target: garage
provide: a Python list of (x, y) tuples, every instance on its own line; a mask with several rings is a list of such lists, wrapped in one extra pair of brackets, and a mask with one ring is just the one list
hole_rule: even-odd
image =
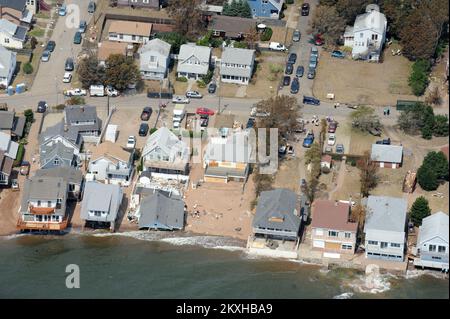
[(326, 242), (325, 247), (326, 249), (335, 250), (340, 250), (341, 246), (341, 244), (340, 243), (332, 242)]

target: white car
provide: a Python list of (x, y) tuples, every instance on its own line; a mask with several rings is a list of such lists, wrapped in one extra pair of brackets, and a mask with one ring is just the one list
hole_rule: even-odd
[(87, 92), (85, 89), (74, 88), (76, 89), (72, 89), (64, 91), (64, 95), (69, 96), (86, 96)]
[(188, 104), (190, 102), (189, 98), (181, 96), (174, 96), (172, 100), (173, 103), (175, 103)]
[(330, 134), (328, 138), (327, 144), (330, 146), (334, 146), (336, 142), (336, 138), (335, 134)]
[(270, 116), (270, 112), (260, 111), (256, 108), (258, 107), (252, 107), (250, 114), (253, 117), (266, 117)]
[(136, 145), (136, 140), (135, 136), (129, 136), (127, 142), (126, 147), (129, 148), (134, 149)]
[(186, 93), (186, 97), (191, 98), (202, 98), (202, 94), (197, 91), (187, 91)]
[(119, 92), (111, 86), (107, 86), (105, 90), (106, 94), (111, 97), (117, 97), (119, 94)]
[(66, 72), (64, 73), (63, 82), (66, 83), (70, 83), (72, 79), (72, 74), (70, 72)]

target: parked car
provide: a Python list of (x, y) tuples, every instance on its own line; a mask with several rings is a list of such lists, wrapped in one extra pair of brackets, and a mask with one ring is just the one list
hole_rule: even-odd
[(147, 123), (141, 123), (139, 129), (139, 136), (146, 136), (149, 130), (149, 127)]
[(206, 115), (210, 116), (214, 115), (214, 111), (210, 109), (202, 107), (200, 107), (196, 109), (196, 114), (202, 115)]
[(270, 42), (269, 44), (269, 48), (270, 50), (279, 51), (287, 51), (288, 49), (283, 45), (277, 42)]
[(190, 102), (189, 98), (181, 96), (174, 96), (172, 100), (173, 103), (188, 104)]
[(252, 107), (250, 114), (250, 116), (255, 117), (266, 117), (270, 116), (270, 112), (261, 111), (256, 108), (258, 107)]
[(299, 42), (301, 37), (301, 34), (299, 30), (295, 30), (293, 33), (292, 41), (295, 42)]
[(308, 79), (314, 79), (315, 77), (315, 73), (316, 75), (315, 69), (309, 68), (307, 76)]
[(289, 86), (291, 81), (291, 80), (290, 76), (284, 76), (283, 79), (283, 86)]
[(210, 83), (208, 87), (208, 93), (213, 94), (215, 93), (217, 87), (216, 83)]
[(304, 67), (302, 66), (297, 66), (296, 73), (296, 77), (303, 77), (304, 73)]
[(74, 69), (74, 62), (72, 58), (67, 58), (65, 62), (65, 71), (73, 71)]
[(56, 46), (56, 45), (55, 41), (52, 40), (48, 41), (48, 42), (45, 49), (47, 51), (53, 52)]
[(317, 65), (317, 56), (311, 56), (310, 59), (309, 68), (312, 69), (316, 69)]
[(291, 94), (297, 94), (299, 92), (300, 86), (298, 78), (295, 77), (292, 81), (290, 89)]
[(287, 146), (285, 145), (283, 145), (279, 147), (278, 152), (279, 156), (283, 156), (286, 155), (287, 151)]
[(134, 149), (136, 145), (136, 140), (135, 136), (129, 136), (127, 140), (126, 148), (127, 146), (127, 148)]
[(286, 66), (285, 73), (289, 75), (291, 75), (293, 72), (293, 64), (289, 63), (287, 63)]
[(50, 51), (46, 50), (42, 53), (41, 60), (44, 62), (48, 62), (50, 58), (51, 54)]
[(311, 131), (310, 133), (308, 133), (303, 142), (303, 147), (310, 148), (314, 141), (314, 135)]
[(39, 103), (38, 101), (37, 112), (40, 113), (44, 113), (46, 110), (48, 106), (48, 104), (44, 101), (40, 101)]
[(69, 72), (65, 72), (63, 78), (63, 82), (66, 83), (70, 83), (72, 79), (72, 74)]
[(316, 105), (320, 105), (320, 100), (317, 99), (313, 97), (304, 96), (303, 99), (303, 104)]
[(376, 141), (376, 144), (390, 145), (391, 143), (391, 142), (390, 138), (386, 139)]
[(207, 127), (209, 123), (209, 116), (207, 115), (201, 115), (200, 118), (200, 125), (201, 129), (203, 129)]
[(116, 97), (120, 94), (119, 93), (115, 88), (110, 85), (108, 85), (105, 89), (106, 94), (111, 97)]
[(66, 5), (64, 4), (62, 4), (58, 11), (59, 16), (65, 16), (67, 12)]
[(29, 174), (30, 168), (30, 163), (27, 161), (22, 161), (22, 163), (20, 169), (20, 174), (26, 176)]
[(344, 152), (344, 148), (343, 144), (337, 144), (336, 147), (336, 153), (341, 154), (345, 153)]
[(334, 122), (330, 122), (328, 126), (328, 133), (335, 133), (337, 126), (337, 122), (333, 121)]
[(310, 56), (314, 56), (318, 57), (319, 55), (318, 49), (315, 47), (311, 47), (311, 49)]
[(246, 127), (246, 129), (253, 128), (255, 124), (256, 120), (255, 118), (251, 117), (250, 117), (247, 122)]
[(72, 96), (85, 96), (87, 95), (87, 91), (84, 89), (74, 88), (76, 89), (72, 89), (66, 90), (64, 91), (64, 95), (67, 96), (71, 97)]
[(11, 189), (14, 191), (19, 191), (19, 186), (18, 181), (17, 179), (13, 179), (12, 181), (11, 179)]
[(336, 143), (336, 137), (334, 133), (332, 134), (330, 134), (328, 138), (327, 145), (332, 146)]
[(148, 121), (151, 116), (151, 115), (153, 111), (151, 107), (144, 107), (140, 117), (142, 121)]
[(94, 13), (96, 9), (96, 5), (94, 1), (90, 1), (88, 5), (88, 10), (87, 8), (88, 13), (92, 14)]
[(301, 8), (301, 15), (303, 16), (307, 16), (309, 15), (310, 7), (309, 3), (303, 3), (302, 7)]
[(315, 35), (314, 40), (314, 44), (318, 46), (322, 46), (325, 43), (321, 35), (320, 34), (316, 34), (318, 35)]
[(340, 58), (345, 58), (345, 53), (342, 52), (338, 50), (334, 50), (333, 52), (332, 50), (331, 57)]
[(295, 53), (290, 53), (288, 57), (288, 63), (295, 64), (297, 59), (297, 54)]
[(80, 44), (82, 40), (82, 33), (78, 31), (77, 31), (74, 36), (73, 43), (76, 44)]
[(191, 98), (202, 98), (202, 94), (197, 91), (187, 91), (186, 93), (186, 97)]
[(80, 22), (78, 31), (81, 33), (85, 33), (87, 26), (87, 22), (85, 20), (81, 20)]

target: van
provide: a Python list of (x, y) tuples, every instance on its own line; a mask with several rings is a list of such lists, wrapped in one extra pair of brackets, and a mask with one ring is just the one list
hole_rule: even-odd
[(103, 85), (91, 85), (90, 88), (90, 96), (96, 96), (103, 97), (105, 94), (105, 90)]
[(320, 100), (317, 99), (313, 97), (304, 96), (303, 99), (303, 104), (318, 105), (320, 105)]

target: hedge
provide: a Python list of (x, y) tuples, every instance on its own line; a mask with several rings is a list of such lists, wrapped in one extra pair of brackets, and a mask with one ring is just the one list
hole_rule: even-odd
[(31, 63), (29, 62), (28, 62), (24, 64), (23, 67), (23, 71), (25, 74), (29, 74), (33, 73), (33, 67)]
[(14, 166), (20, 166), (22, 162), (25, 150), (24, 144), (20, 143), (18, 149), (16, 158), (14, 162)]
[(273, 32), (271, 28), (266, 28), (263, 33), (262, 33), (260, 38), (262, 42), (263, 41), (269, 41), (271, 39)]
[(188, 79), (185, 77), (178, 77), (177, 76), (176, 81), (183, 82), (188, 82)]

